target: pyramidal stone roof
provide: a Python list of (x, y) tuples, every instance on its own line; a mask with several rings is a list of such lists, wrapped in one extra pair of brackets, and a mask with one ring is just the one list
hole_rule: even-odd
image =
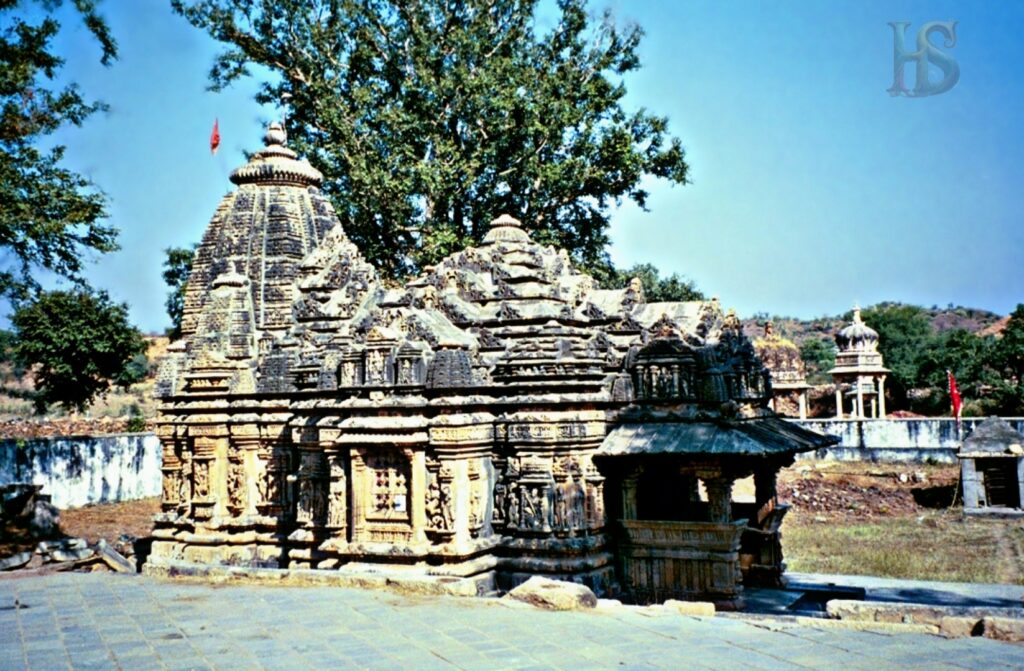
[(264, 148), (253, 155), (249, 162), (232, 173), (231, 180), (239, 187), (221, 201), (196, 252), (184, 300), (182, 331), (185, 337), (193, 336), (218, 276), (233, 273), (249, 278), (254, 326), (261, 331), (282, 332), (291, 325), (291, 308), (298, 294), (295, 282), (300, 277), (301, 261), (317, 248), (329, 230), (339, 225), (331, 204), (319, 192), (321, 174), (284, 145), (287, 136), (279, 124), (272, 124), (266, 133)]
[(217, 394), (295, 394), (374, 389), (396, 394), (456, 389), (502, 394), (514, 389), (533, 394), (575, 393), (620, 400), (672, 398), (717, 404), (732, 400), (759, 407), (771, 394), (767, 374), (734, 314), (724, 314), (718, 302), (647, 303), (638, 279), (623, 288), (599, 289), (592, 278), (576, 269), (566, 251), (533, 242), (526, 227), (508, 214), (494, 219), (481, 243), (453, 254), (401, 288), (386, 288), (341, 227), (330, 203), (319, 193), (320, 174), (286, 147), (285, 131), (275, 123), (267, 132), (264, 149), (231, 175), (238, 188), (223, 198), (198, 248), (185, 299), (182, 342), (173, 347), (160, 375), (157, 392), (165, 398)]

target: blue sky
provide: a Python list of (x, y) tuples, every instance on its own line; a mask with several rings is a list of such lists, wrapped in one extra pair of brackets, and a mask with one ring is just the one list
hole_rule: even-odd
[[(1006, 313), (1024, 299), (1024, 137), (1020, 125), (1023, 109), (1024, 3), (912, 2), (730, 2), (616, 0), (592, 3), (596, 12), (608, 6), (620, 21), (636, 21), (647, 33), (640, 50), (643, 68), (626, 79), (629, 108), (644, 107), (670, 119), (670, 129), (685, 145), (694, 183), (680, 188), (651, 181), (648, 213), (626, 204), (612, 216), (612, 258), (621, 266), (650, 261), (666, 273), (679, 272), (745, 316), (758, 312), (809, 317), (842, 312), (853, 304), (895, 300), (927, 305), (954, 303)], [(102, 258), (88, 270), (91, 282), (130, 304), (132, 319), (146, 331), (161, 331), (168, 323), (163, 306), (166, 290), (160, 276), (164, 248), (197, 242), (218, 202), (231, 186), (226, 177), (260, 141), (263, 124), (277, 113), (253, 103), (251, 81), (220, 94), (206, 92), (206, 74), (219, 45), (172, 13), (166, 0), (104, 0), (101, 7), (120, 45), (120, 59), (107, 69), (99, 65), (99, 50), (84, 29), (69, 22), (57, 45), (67, 59), (64, 75), (110, 105), (112, 110), (57, 138), (68, 147), (68, 165), (92, 178), (109, 196), (111, 222), (120, 229), (121, 251)], [(893, 75), (893, 21), (909, 21), (908, 47), (923, 22), (957, 20), (957, 44), (946, 50), (960, 65), (959, 84), (944, 94), (915, 99), (889, 96)], [(211, 158), (207, 143), (213, 118), (219, 117), (223, 148)], [(914, 85), (913, 68), (906, 67), (907, 82)]]

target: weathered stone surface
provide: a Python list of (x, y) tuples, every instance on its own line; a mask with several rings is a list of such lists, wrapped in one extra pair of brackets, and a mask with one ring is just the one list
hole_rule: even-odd
[(35, 537), (44, 537), (53, 535), (59, 533), (60, 512), (50, 501), (36, 500), (34, 504), (33, 510), (29, 526), (30, 531), (35, 534)]
[(981, 635), (983, 628), (982, 620), (976, 617), (964, 616), (945, 616), (939, 619), (939, 632), (943, 635), (952, 638), (960, 638)]
[(825, 619), (802, 616), (798, 616), (794, 619), (798, 624), (820, 628), (841, 629), (899, 634), (939, 634), (939, 628), (933, 625), (909, 623), (893, 623), (870, 621)]
[(96, 546), (96, 552), (110, 568), (117, 572), (126, 573), (136, 573), (136, 569), (135, 565), (114, 548), (107, 543), (104, 539), (100, 539)]
[(6, 571), (20, 568), (28, 564), (32, 560), (33, 553), (29, 552), (23, 552), (1, 559), (0, 560), (0, 571)]
[(710, 602), (690, 601), (668, 600), (663, 603), (665, 608), (679, 613), (684, 615), (710, 617), (715, 615), (716, 611), (715, 605)]
[(95, 554), (93, 550), (87, 547), (83, 548), (62, 550), (55, 550), (49, 554), (55, 562), (70, 562), (82, 560), (90, 558)]
[(1024, 608), (1004, 608), (945, 606), (937, 606), (907, 603), (879, 602), (869, 602), (850, 600), (830, 600), (825, 607), (829, 616), (845, 622), (855, 622), (912, 625), (921, 625), (933, 628), (946, 637), (963, 637), (983, 635), (1012, 641), (1024, 639), (1012, 638), (1024, 631)]
[(534, 606), (551, 610), (579, 610), (595, 608), (598, 602), (596, 596), (590, 588), (580, 584), (554, 580), (538, 576), (534, 576), (524, 583), (510, 591), (504, 598), (512, 599), (528, 603)]
[(989, 616), (982, 619), (982, 634), (987, 638), (1004, 641), (1013, 642), (1024, 642), (1024, 619), (1008, 618), (993, 616)]

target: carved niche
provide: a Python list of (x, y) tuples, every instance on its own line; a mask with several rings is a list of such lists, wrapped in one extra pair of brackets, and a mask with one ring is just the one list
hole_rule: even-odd
[(296, 506), (296, 521), (308, 527), (323, 525), (326, 517), (327, 509), (327, 501), (325, 477), (325, 459), (323, 453), (317, 450), (303, 450), (300, 454), (300, 462), (298, 474), (298, 490)]
[(450, 465), (432, 458), (427, 463), (428, 480), (425, 507), (428, 529), (431, 534), (436, 536), (447, 537), (454, 534), (454, 504), (452, 487), (454, 478)]

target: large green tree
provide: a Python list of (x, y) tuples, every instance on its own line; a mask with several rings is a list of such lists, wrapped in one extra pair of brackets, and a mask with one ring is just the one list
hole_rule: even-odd
[(885, 366), (892, 371), (886, 384), (891, 402), (890, 409), (907, 409), (909, 402), (909, 391), (919, 385), (919, 353), (931, 343), (935, 333), (927, 311), (922, 307), (898, 303), (882, 303), (862, 311), (862, 320), (879, 333), (878, 347), (883, 356)]
[(12, 315), (11, 322), (15, 332), (14, 354), (18, 362), (31, 368), (35, 383), (35, 403), (37, 411), (43, 412), (54, 402), (66, 409), (84, 410), (94, 399), (114, 385), (126, 387), (144, 377), (145, 367), (138, 358), (146, 352), (146, 343), (141, 334), (128, 323), (127, 305), (112, 302), (106, 293), (81, 288), (73, 291), (43, 292), (32, 302), (21, 305)]
[(993, 399), (994, 410), (1000, 414), (1017, 416), (1024, 415), (1024, 304), (1018, 304), (1012, 313), (1006, 327), (997, 343), (993, 348), (992, 364), (999, 374), (999, 382), (994, 386)]
[(828, 384), (832, 379), (828, 372), (835, 366), (836, 354), (836, 347), (833, 339), (829, 338), (812, 337), (803, 341), (800, 347), (800, 354), (806, 369), (807, 381), (812, 384)]
[(173, 340), (179, 339), (181, 335), (181, 326), (184, 308), (184, 296), (194, 257), (196, 245), (189, 247), (181, 247), (169, 248), (165, 250), (166, 257), (163, 265), (164, 269), (162, 276), (169, 289), (165, 304), (168, 315), (171, 319), (172, 325), (166, 334)]
[(951, 401), (948, 388), (948, 372), (953, 373), (965, 402), (965, 412), (972, 414), (985, 411), (990, 403), (988, 399), (982, 400), (1000, 380), (999, 374), (992, 366), (995, 342), (992, 337), (980, 337), (964, 329), (953, 329), (937, 335), (923, 345), (916, 358), (917, 372), (916, 387), (930, 392), (912, 404), (913, 410), (930, 415), (945, 415), (951, 413)]
[[(0, 0), (0, 204), (0, 296), (14, 301), (25, 300), (39, 288), (38, 271), (43, 270), (80, 283), (84, 257), (90, 252), (106, 252), (116, 249), (116, 230), (105, 223), (105, 198), (88, 179), (62, 166), (64, 147), (41, 148), (45, 138), (66, 125), (81, 125), (89, 116), (105, 107), (100, 103), (87, 101), (74, 84), (60, 86), (55, 82), (64, 60), (56, 54), (52, 43), (61, 26), (51, 14), (62, 4), (60, 0), (39, 1), (36, 21), (26, 18), (28, 1)], [(101, 17), (97, 13), (95, 0), (74, 0), (74, 5), (88, 29), (98, 39), (101, 61), (106, 64), (116, 57), (116, 45)]]
[(177, 12), (227, 46), (211, 67), (212, 88), (221, 89), (261, 65), (275, 75), (262, 83), (257, 100), (270, 103), (290, 96), (290, 142), (325, 174), (325, 187), (348, 234), (384, 274), (401, 278), (484, 236), (489, 220), (503, 212), (519, 217), (536, 240), (568, 248), (581, 265), (607, 277), (610, 265), (606, 254), (608, 219), (613, 205), (627, 198), (644, 207), (648, 195), (643, 186), (646, 176), (686, 183), (688, 170), (680, 140), (668, 136), (666, 119), (642, 110), (625, 110), (623, 77), (639, 67), (640, 28), (617, 26), (609, 14), (596, 23), (589, 18), (585, 0), (558, 0), (554, 28), (540, 35), (534, 21), (540, 0), (171, 0)]
[(692, 281), (675, 273), (663, 278), (659, 271), (654, 265), (647, 263), (641, 263), (624, 270), (612, 272), (609, 278), (602, 278), (607, 284), (618, 287), (624, 286), (633, 278), (640, 279), (644, 289), (646, 302), (691, 301), (705, 300), (705, 296)]

